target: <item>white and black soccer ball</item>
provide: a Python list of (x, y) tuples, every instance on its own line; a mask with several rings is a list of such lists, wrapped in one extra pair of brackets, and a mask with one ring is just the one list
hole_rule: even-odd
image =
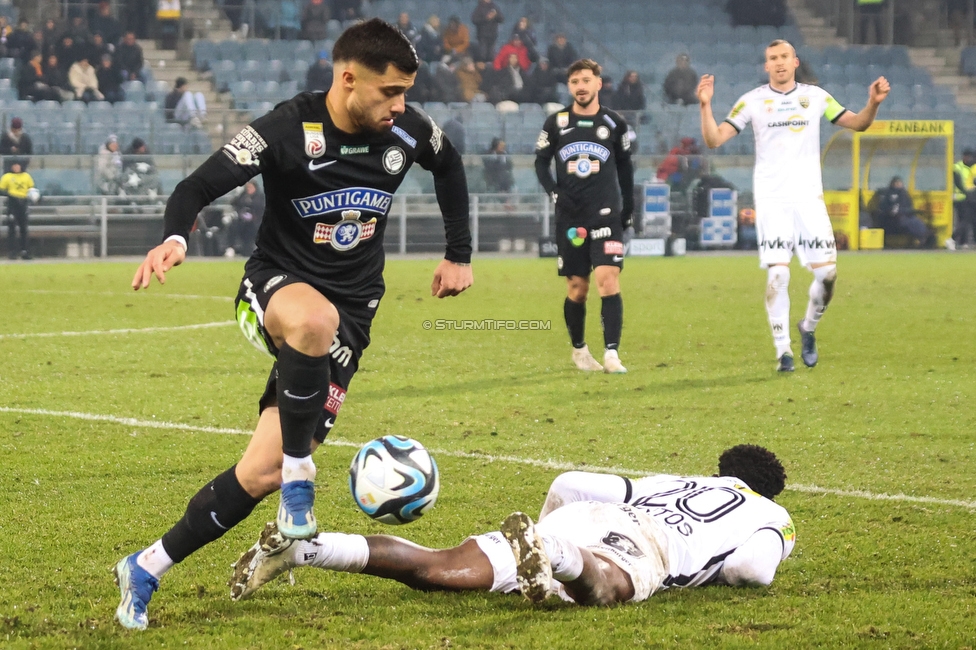
[(439, 490), (439, 473), (433, 457), (419, 442), (403, 436), (387, 435), (365, 444), (354, 457), (350, 469), (350, 489), (359, 508), (370, 517), (383, 523), (397, 525), (412, 522), (419, 518), (434, 506)]
[(39, 201), (41, 196), (40, 191), (35, 187), (33, 187), (27, 190), (27, 197), (30, 202), (35, 203)]

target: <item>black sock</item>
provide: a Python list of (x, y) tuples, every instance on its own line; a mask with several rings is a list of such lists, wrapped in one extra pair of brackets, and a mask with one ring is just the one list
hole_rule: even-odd
[(282, 448), (284, 454), (297, 458), (311, 456), (311, 444), (328, 395), (330, 376), (329, 356), (313, 357), (297, 351), (286, 343), (280, 347), (277, 359), (277, 398), (282, 434)]
[(585, 302), (578, 303), (566, 297), (564, 304), (564, 315), (571, 342), (574, 348), (578, 349), (584, 347), (585, 343), (585, 339), (584, 335), (585, 327), (586, 306)]
[(601, 315), (604, 333), (605, 344), (606, 350), (614, 350), (618, 349), (621, 336), (623, 316), (623, 308), (621, 294), (615, 294), (615, 295), (603, 297)]
[(228, 530), (246, 518), (261, 500), (250, 496), (240, 484), (235, 475), (235, 465), (218, 476), (199, 491), (190, 501), (184, 515), (162, 538), (162, 545), (167, 554), (174, 562), (178, 563), (200, 548), (219, 538)]

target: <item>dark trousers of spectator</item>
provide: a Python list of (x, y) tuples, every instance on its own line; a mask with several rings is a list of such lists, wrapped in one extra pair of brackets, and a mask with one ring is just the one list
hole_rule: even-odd
[(882, 5), (873, 5), (869, 6), (861, 6), (859, 9), (860, 44), (872, 44), (869, 40), (869, 33), (873, 28), (875, 40), (874, 44), (884, 44), (885, 38), (885, 31), (882, 18), (883, 14)]
[(472, 45), (471, 50), (473, 60), (480, 62), (491, 63), (494, 61), (495, 49), (495, 41), (485, 42), (478, 41)]
[(952, 237), (958, 246), (965, 245), (972, 242), (976, 233), (976, 205), (968, 201), (958, 201), (954, 203), (956, 221)]
[(125, 93), (123, 89), (119, 88), (114, 90), (107, 90), (103, 92), (106, 101), (114, 104), (114, 103), (125, 100)]
[[(14, 260), (19, 253), (26, 255), (29, 251), (28, 246), (28, 208), (27, 199), (20, 199), (12, 197), (7, 197), (8, 223), (9, 257)], [(16, 230), (19, 226), (20, 232), (20, 236), (19, 247), (17, 243)]]
[(907, 235), (917, 240), (924, 245), (931, 245), (930, 241), (932, 233), (927, 224), (920, 218), (914, 215), (905, 215), (883, 220), (883, 228), (887, 234), (902, 234)]
[(236, 253), (243, 256), (249, 256), (253, 253), (255, 246), (255, 242), (259, 223), (253, 219), (247, 220), (236, 218), (231, 225), (231, 233), (229, 245), (234, 248)]

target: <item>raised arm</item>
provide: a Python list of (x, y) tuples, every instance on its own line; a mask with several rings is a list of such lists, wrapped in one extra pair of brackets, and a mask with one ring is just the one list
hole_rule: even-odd
[(720, 581), (731, 586), (767, 586), (772, 583), (779, 564), (784, 556), (784, 540), (780, 532), (772, 528), (763, 528), (756, 532), (744, 543), (725, 559), (720, 575)]
[(711, 103), (714, 93), (714, 75), (702, 75), (697, 91), (700, 104), (701, 125), (703, 140), (708, 147), (713, 149), (718, 147), (737, 135), (739, 130), (727, 121), (717, 124), (712, 111)]
[(854, 113), (846, 111), (836, 119), (834, 123), (845, 128), (855, 131), (863, 132), (872, 124), (876, 117), (880, 105), (890, 92), (890, 84), (884, 77), (880, 77), (869, 86), (869, 96), (867, 104), (860, 112)]

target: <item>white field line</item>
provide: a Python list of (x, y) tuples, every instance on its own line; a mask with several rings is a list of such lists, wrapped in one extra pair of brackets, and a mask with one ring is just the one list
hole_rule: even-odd
[(48, 332), (40, 332), (13, 334), (0, 334), (0, 340), (10, 339), (43, 338), (100, 335), (130, 334), (137, 333), (151, 333), (173, 331), (203, 329), (236, 325), (236, 321), (220, 321), (214, 322), (188, 325), (165, 327), (130, 328), (103, 330)]
[(189, 299), (216, 300), (226, 302), (232, 302), (236, 299), (231, 296), (220, 295), (220, 296), (203, 295), (162, 293), (157, 290), (151, 292), (146, 290), (139, 294), (135, 294), (135, 292), (127, 292), (123, 293), (107, 291), (95, 291), (91, 292), (83, 291), (55, 290), (31, 289), (24, 289), (22, 290), (12, 289), (11, 292), (15, 292), (19, 291), (25, 293), (50, 294), (92, 295), (129, 298), (136, 295), (141, 296)]
[[(92, 414), (81, 412), (5, 407), (0, 406), (0, 413), (22, 414), (69, 418), (92, 421), (99, 421), (135, 427), (236, 435), (252, 435), (250, 430), (189, 425), (173, 422), (146, 420), (109, 415)], [(614, 466), (605, 466), (535, 459), (505, 455), (497, 455), (430, 448), (431, 452), (437, 455), (488, 462), (496, 462), (526, 465), (547, 469), (564, 471), (579, 470), (637, 476), (653, 474), (655, 472)], [(958, 507), (976, 510), (976, 501), (969, 501), (913, 495), (877, 493), (860, 490), (845, 490), (826, 488), (813, 485), (789, 484), (785, 489), (799, 492), (856, 498), (877, 501), (896, 501)], [(362, 443), (339, 439), (328, 438), (326, 442), (329, 446), (359, 448)]]

